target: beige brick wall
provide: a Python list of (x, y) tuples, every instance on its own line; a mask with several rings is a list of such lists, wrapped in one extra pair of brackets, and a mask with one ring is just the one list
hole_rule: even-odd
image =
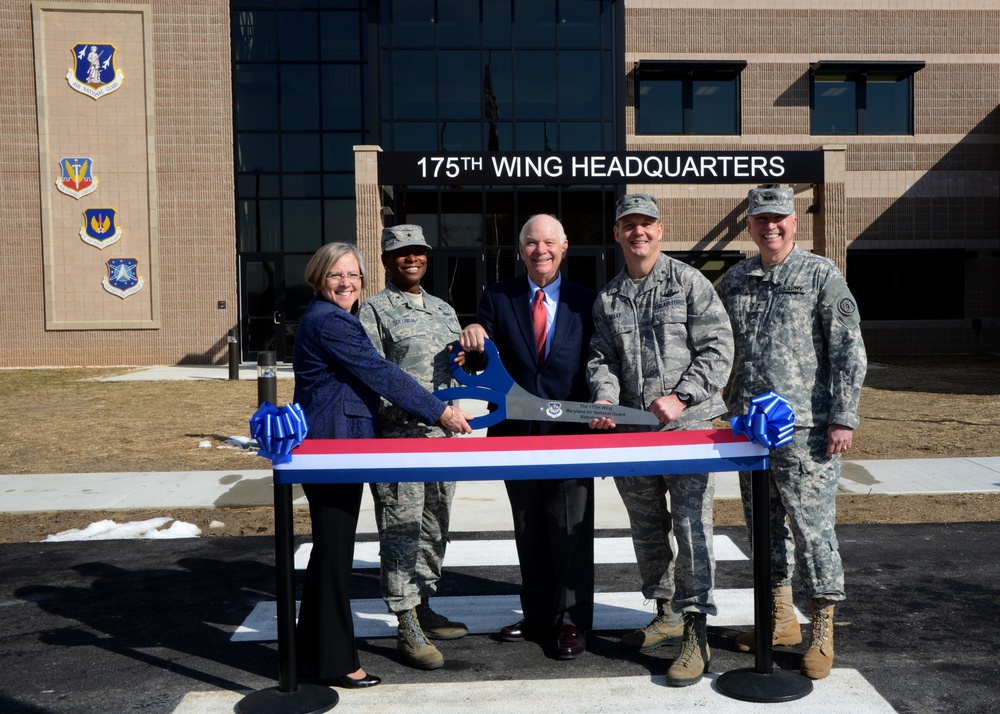
[[(1000, 5), (992, 0), (906, 0), (821, 2), (812, 0), (720, 2), (709, 0), (626, 0), (627, 148), (638, 150), (813, 150), (832, 143), (843, 144), (846, 175), (835, 191), (796, 185), (800, 246), (830, 255), (829, 237), (836, 236), (849, 248), (912, 249), (925, 247), (962, 249), (970, 256), (965, 275), (966, 320), (864, 323), (864, 331), (871, 354), (1000, 351), (1000, 237), (1000, 46), (997, 39)], [(742, 134), (738, 136), (636, 136), (632, 71), (641, 60), (697, 60), (702, 59), (746, 60), (742, 79)], [(809, 64), (821, 60), (924, 61), (926, 66), (915, 74), (914, 136), (811, 136), (809, 132)], [(664, 199), (669, 250), (755, 250), (742, 229), (745, 186), (644, 186)], [(822, 227), (802, 210), (814, 202), (823, 204)], [(932, 294), (933, 275), (926, 276)]]
[[(221, 362), (226, 358), (226, 333), (238, 322), (234, 225), (231, 96), (228, 2), (160, 0), (148, 3), (28, 2), (0, 0), (0, 35), (9, 56), (7, 79), (0, 87), (0, 105), (5, 129), (0, 134), (0, 218), (6, 228), (0, 235), (0, 274), (7, 291), (0, 307), (1, 366), (92, 365), (136, 365)], [(43, 78), (63, 76), (72, 67), (71, 44), (59, 51), (65, 32), (72, 43), (91, 41), (113, 44), (123, 51), (124, 87), (96, 101), (71, 89), (66, 80), (41, 82), (49, 93), (36, 101), (35, 53), (44, 49), (52, 70)], [(70, 150), (75, 125), (81, 132), (108, 131), (106, 140), (93, 151), (106, 152), (96, 171), (102, 183), (95, 193), (78, 201), (57, 193), (44, 174), (57, 167), (40, 165), (40, 156)], [(139, 268), (147, 281), (142, 291), (126, 299), (90, 291), (95, 253), (101, 265), (112, 255), (133, 257), (140, 248), (154, 265)], [(123, 245), (99, 250), (83, 243), (78, 236), (83, 210), (105, 200), (123, 213)], [(107, 21), (105, 33), (76, 37), (82, 29), (43, 22), (43, 27), (32, 27), (32, 8), (44, 15), (103, 14)], [(43, 259), (49, 246), (60, 245), (63, 251), (50, 266), (50, 300), (45, 297)], [(80, 128), (71, 111), (76, 100), (82, 101), (88, 126)], [(46, 318), (46, 310), (76, 322), (64, 330)], [(42, 238), (47, 220), (58, 233), (51, 244)], [(74, 214), (75, 232), (67, 235), (64, 211)], [(150, 83), (144, 82), (147, 66), (136, 58), (141, 53), (148, 56)], [(55, 109), (56, 122), (38, 123)], [(229, 309), (217, 310), (217, 300), (226, 300)], [(36, 46), (34, 36), (52, 30)]]

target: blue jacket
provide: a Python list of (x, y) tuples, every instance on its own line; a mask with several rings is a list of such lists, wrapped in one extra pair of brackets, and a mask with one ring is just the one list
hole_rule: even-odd
[(443, 413), (446, 406), (396, 365), (383, 359), (375, 349), (358, 319), (317, 294), (309, 304), (299, 325), (294, 342), (293, 363), (295, 378), (294, 401), (302, 406), (309, 429), (307, 438), (374, 438), (379, 436), (377, 416), (381, 396), (403, 408), (425, 423), (433, 424)]

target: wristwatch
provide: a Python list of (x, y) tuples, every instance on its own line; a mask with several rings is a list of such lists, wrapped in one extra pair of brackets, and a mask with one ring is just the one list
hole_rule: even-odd
[(679, 392), (675, 392), (674, 394), (677, 398), (680, 401), (686, 405), (690, 404), (692, 397), (690, 394)]

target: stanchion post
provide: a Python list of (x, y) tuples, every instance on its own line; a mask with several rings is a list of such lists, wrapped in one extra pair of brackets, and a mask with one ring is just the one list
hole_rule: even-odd
[(331, 688), (319, 685), (298, 683), (295, 647), (294, 542), (292, 505), (292, 486), (288, 484), (274, 484), (275, 546), (277, 578), (276, 606), (278, 635), (279, 685), (251, 693), (238, 702), (235, 708), (238, 714), (320, 714), (334, 708), (339, 703), (339, 694)]
[(231, 329), (228, 333), (228, 360), (229, 380), (239, 380), (239, 368), (240, 364), (239, 345), (236, 336), (236, 329)]
[(754, 470), (751, 475), (752, 497), (752, 520), (751, 527), (754, 589), (755, 667), (732, 670), (720, 675), (716, 683), (719, 691), (725, 695), (739, 700), (763, 703), (792, 701), (804, 697), (813, 691), (812, 682), (800, 674), (785, 670), (773, 670), (773, 626), (770, 548), (770, 519), (769, 470)]
[(262, 351), (258, 353), (257, 370), (258, 407), (267, 401), (277, 406), (277, 376), (276, 353), (272, 351)]

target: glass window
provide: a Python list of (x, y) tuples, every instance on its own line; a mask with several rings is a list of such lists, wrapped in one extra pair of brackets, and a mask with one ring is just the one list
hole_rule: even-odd
[(361, 53), (361, 40), (364, 27), (361, 20), (361, 14), (357, 12), (348, 12), (325, 12), (320, 14), (321, 52), (323, 61), (340, 61), (357, 62), (359, 58), (364, 59)]
[(410, 50), (392, 52), (392, 114), (396, 119), (435, 118), (437, 111), (437, 92), (438, 82), (435, 67), (435, 55), (434, 51)]
[(556, 0), (514, 0), (514, 45), (518, 47), (556, 47)]
[(442, 193), (441, 206), (441, 241), (440, 245), (449, 247), (470, 246), (479, 246), (483, 245), (482, 224), (482, 195), (478, 192), (473, 193), (469, 192), (451, 191)]
[(260, 200), (256, 201), (237, 201), (237, 234), (239, 249), (246, 252), (278, 252), (281, 248), (281, 239), (279, 227), (279, 202), (272, 200)]
[(391, 14), (391, 26), (393, 43), (397, 46), (432, 46), (435, 41), (435, 25), (434, 0), (391, 0), (392, 9)]
[(235, 89), (234, 105), (235, 121), (237, 130), (277, 130), (278, 121), (277, 75), (275, 66), (256, 66), (243, 64), (236, 67), (234, 71)]
[(601, 43), (601, 15), (602, 4), (588, 0), (559, 0), (559, 42), (561, 47), (599, 47)]
[(923, 67), (923, 63), (894, 63), (880, 64), (820, 62), (811, 67), (811, 134), (855, 135), (867, 135), (875, 134), (898, 135), (913, 133), (913, 74)]
[(362, 103), (364, 96), (361, 73), (357, 65), (324, 65), (322, 69), (322, 93), (323, 129), (347, 129), (356, 130), (362, 126)]
[(393, 135), (393, 150), (400, 151), (419, 151), (436, 150), (438, 143), (437, 122), (397, 122), (392, 126)]
[(322, 244), (322, 236), (320, 215), (321, 211), (320, 200), (285, 200), (283, 204), (283, 218), (282, 225), (285, 251), (296, 252), (307, 252), (317, 250)]
[(604, 243), (604, 239), (610, 228), (605, 226), (605, 218), (610, 226), (610, 217), (602, 216), (602, 198), (603, 192), (595, 191), (567, 191), (563, 193), (560, 218), (563, 223), (570, 246), (578, 245), (599, 246)]
[(637, 134), (683, 134), (683, 83), (681, 79), (666, 76), (646, 77), (644, 72), (638, 79), (637, 95), (635, 99)]
[[(325, 243), (341, 241), (355, 244), (357, 240), (356, 223), (356, 201), (353, 197), (345, 199), (324, 200), (325, 218)], [(375, 266), (369, 265), (368, 270), (379, 269)]]
[(737, 134), (737, 115), (735, 109), (738, 105), (736, 93), (736, 84), (733, 80), (701, 79), (693, 78), (692, 83), (692, 126), (697, 127), (697, 134)]
[(290, 174), (286, 173), (282, 175), (282, 196), (286, 198), (317, 198), (322, 195), (321, 186), (321, 178), (319, 174)]
[(602, 115), (601, 53), (597, 51), (564, 51), (559, 53), (559, 118), (564, 119), (600, 119)]
[(486, 47), (502, 47), (509, 48), (511, 44), (512, 30), (511, 5), (510, 0), (482, 0), (483, 14), (483, 42)]
[(279, 171), (278, 133), (256, 133), (238, 132), (236, 136), (236, 163), (237, 171), (245, 172), (268, 171)]
[(275, 12), (263, 11), (244, 10), (232, 13), (232, 44), (234, 61), (273, 61), (276, 56), (277, 43), (276, 39)]
[(811, 134), (858, 134), (857, 117), (858, 119), (856, 82), (849, 80), (846, 75), (823, 74), (813, 77), (813, 97)]
[(537, 50), (523, 50), (515, 52), (515, 77), (514, 90), (515, 116), (516, 120), (556, 118), (557, 88), (556, 55), (555, 51)]
[(510, 120), (513, 116), (513, 78), (512, 55), (511, 51), (491, 50), (486, 50), (484, 58), (483, 78), (484, 76), (485, 114), (486, 118), (494, 118)]
[(480, 52), (476, 50), (443, 50), (438, 53), (440, 100), (439, 112), (442, 119), (477, 119), (483, 116), (483, 101), (481, 93)]
[(560, 122), (559, 127), (559, 149), (563, 151), (602, 151), (602, 125), (598, 122)]
[(478, 48), (480, 44), (479, 32), (480, 28), (478, 3), (467, 0), (438, 0), (438, 12), (437, 23), (439, 47), (473, 47)]
[(318, 49), (315, 12), (278, 12), (278, 36), (281, 61), (315, 61), (318, 57)]
[(281, 65), (280, 109), (282, 130), (319, 130), (319, 92), (318, 69), (317, 65)]
[(477, 122), (441, 122), (441, 141), (438, 149), (442, 151), (471, 151), (478, 152), (483, 150), (481, 124)]
[(637, 133), (642, 134), (729, 135), (738, 134), (740, 130), (740, 73), (745, 65), (700, 63), (695, 65), (676, 62), (653, 62), (635, 69), (636, 93), (635, 100)]
[(872, 72), (867, 75), (866, 88), (866, 99), (865, 126), (867, 134), (912, 134), (910, 104), (912, 75), (902, 78), (889, 74), (881, 74)]
[(556, 122), (532, 122), (522, 121), (515, 125), (516, 134), (515, 149), (521, 151), (554, 151), (559, 149), (558, 142), (558, 130)]
[(282, 157), (281, 162), (282, 170), (286, 172), (317, 171), (321, 170), (320, 159), (321, 155), (320, 148), (320, 135), (315, 133), (307, 134), (283, 134), (282, 139)]
[(362, 135), (357, 133), (328, 133), (323, 135), (323, 165), (325, 170), (346, 171), (354, 171), (354, 146), (364, 143)]

